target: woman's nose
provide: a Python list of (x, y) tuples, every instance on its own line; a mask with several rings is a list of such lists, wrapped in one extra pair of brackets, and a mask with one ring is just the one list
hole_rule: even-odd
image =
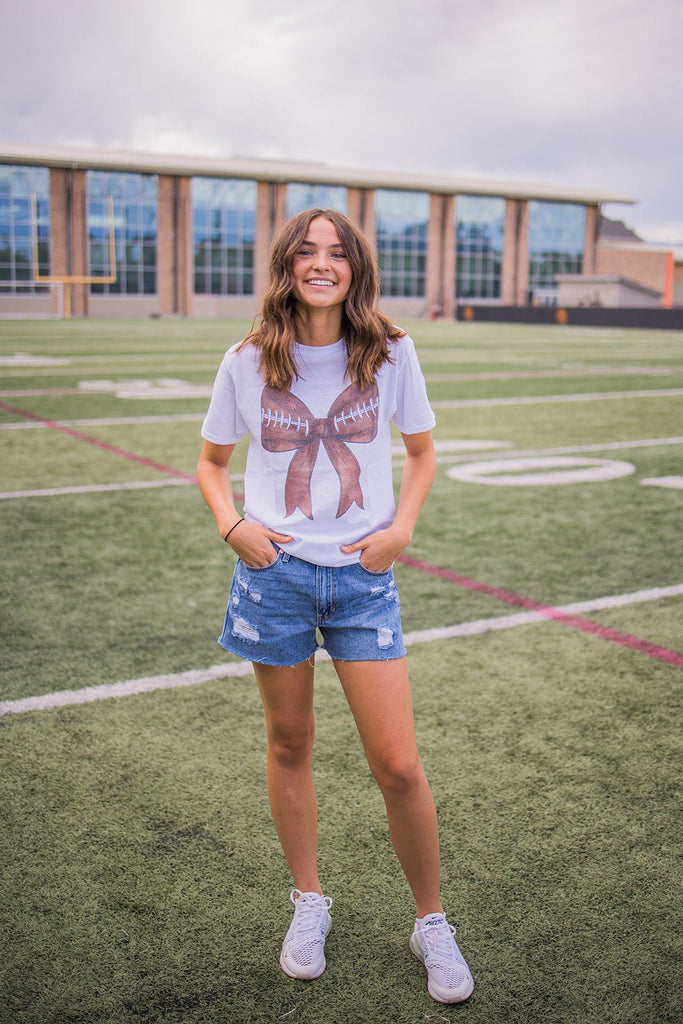
[(315, 269), (327, 269), (329, 266), (329, 258), (327, 254), (324, 250), (318, 250), (315, 257), (314, 264)]

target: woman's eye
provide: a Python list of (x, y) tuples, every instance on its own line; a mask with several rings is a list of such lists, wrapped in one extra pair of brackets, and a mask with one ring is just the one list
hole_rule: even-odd
[(336, 259), (345, 260), (346, 258), (346, 254), (342, 252), (337, 252), (332, 254), (332, 258)]

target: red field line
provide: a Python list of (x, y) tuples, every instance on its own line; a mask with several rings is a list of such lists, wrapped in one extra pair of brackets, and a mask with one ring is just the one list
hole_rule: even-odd
[(638, 651), (650, 657), (665, 661), (683, 668), (683, 654), (673, 651), (637, 637), (603, 626), (591, 620), (564, 612), (502, 588), (479, 582), (463, 575), (442, 567), (438, 567), (406, 555), (402, 555), (397, 559), (400, 563), (423, 572), (439, 577), (464, 588), (486, 594), (506, 604), (534, 611), (551, 620), (556, 621), (563, 625), (589, 633), (612, 642)]
[(99, 439), (42, 417), (27, 410), (0, 401), (0, 408), (27, 419), (41, 423), (45, 426), (60, 432), (73, 438), (95, 446), (139, 464), (155, 469), (163, 473), (195, 483), (196, 478), (172, 467), (167, 466), (150, 459), (114, 445), (109, 444)]

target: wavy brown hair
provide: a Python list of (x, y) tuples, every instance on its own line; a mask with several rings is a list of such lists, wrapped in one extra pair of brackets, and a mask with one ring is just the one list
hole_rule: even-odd
[(267, 385), (280, 390), (289, 390), (293, 380), (299, 376), (293, 353), (297, 335), (296, 302), (293, 294), (294, 280), (292, 269), (295, 257), (308, 232), (311, 221), (323, 216), (334, 225), (352, 272), (352, 280), (344, 305), (342, 320), (342, 329), (347, 349), (347, 370), (350, 380), (365, 389), (374, 383), (376, 374), (385, 361), (391, 361), (390, 342), (405, 333), (390, 322), (376, 307), (379, 294), (379, 277), (374, 256), (367, 239), (347, 217), (335, 210), (315, 208), (299, 213), (287, 221), (278, 232), (272, 245), (269, 268), (269, 286), (264, 298), (259, 323), (241, 344), (252, 344), (260, 350), (260, 367)]

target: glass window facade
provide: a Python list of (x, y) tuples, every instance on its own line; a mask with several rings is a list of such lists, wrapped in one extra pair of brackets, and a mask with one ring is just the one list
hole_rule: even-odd
[(290, 183), (287, 185), (286, 214), (287, 218), (305, 210), (313, 208), (332, 209), (347, 214), (347, 188), (343, 186), (336, 186), (320, 184)]
[(194, 294), (234, 296), (254, 295), (254, 259), (257, 194), (257, 182), (245, 180), (195, 177), (192, 183), (192, 207), (194, 262)]
[(456, 197), (455, 205), (456, 227), (456, 297), (460, 300), (499, 300), (501, 295), (502, 265), (504, 241), (505, 200), (501, 198), (462, 195)]
[(425, 289), (427, 245), (427, 232), (430, 202), (428, 193), (390, 190), (376, 190), (375, 196), (376, 238), (378, 260), (381, 278), (381, 293), (386, 296), (409, 297), (425, 297)]
[(107, 284), (92, 283), (89, 288), (92, 294), (146, 295), (155, 294), (157, 289), (157, 216), (158, 180), (156, 175), (99, 171), (87, 171), (87, 224), (89, 248), (89, 275), (106, 277), (111, 274), (109, 242), (110, 228), (108, 198), (113, 197), (117, 278), (115, 282)]
[[(34, 294), (47, 292), (48, 288), (34, 283), (34, 276), (50, 274), (50, 207), (49, 194), (50, 188), (49, 169), (40, 167), (0, 165), (0, 294)], [(34, 266), (33, 240), (34, 232), (32, 195), (36, 196), (35, 227), (37, 236), (38, 266)]]
[(557, 290), (555, 275), (559, 273), (581, 273), (583, 268), (586, 216), (586, 211), (583, 205), (532, 200), (529, 204), (529, 301), (550, 301)]

